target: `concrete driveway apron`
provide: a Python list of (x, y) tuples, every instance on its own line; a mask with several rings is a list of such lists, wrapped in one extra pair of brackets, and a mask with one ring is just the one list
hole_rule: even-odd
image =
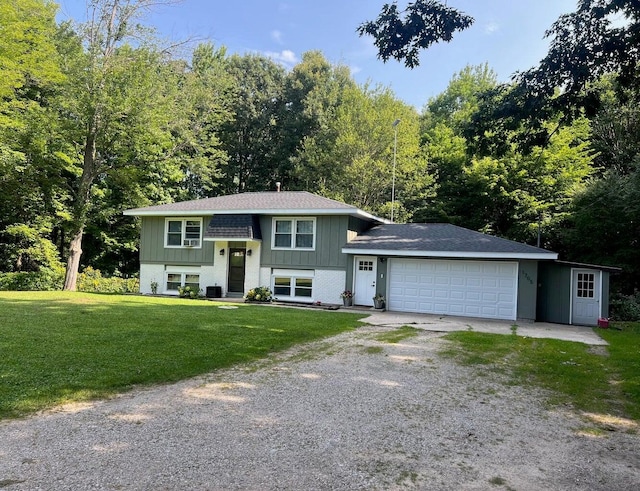
[(407, 325), (417, 328), (437, 332), (470, 331), (499, 334), (513, 334), (515, 325), (515, 334), (520, 336), (536, 338), (547, 338), (578, 342), (590, 345), (607, 345), (608, 343), (599, 336), (594, 328), (582, 326), (577, 326), (521, 321), (507, 321), (425, 314), (402, 313), (382, 311), (376, 312), (361, 320), (369, 325), (396, 327)]

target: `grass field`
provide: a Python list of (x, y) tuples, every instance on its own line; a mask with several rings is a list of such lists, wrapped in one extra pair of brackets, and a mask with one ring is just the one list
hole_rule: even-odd
[(598, 330), (599, 334), (610, 344), (606, 347), (590, 347), (584, 344), (548, 339), (540, 339), (469, 332), (459, 332), (448, 334), (446, 338), (455, 342), (442, 353), (470, 365), (481, 365), (486, 369), (501, 372), (510, 376), (513, 382), (520, 385), (533, 384), (551, 390), (550, 404), (570, 404), (583, 411), (605, 413), (640, 420), (640, 323), (621, 323), (616, 325), (618, 329)]
[(204, 301), (136, 296), (106, 295), (62, 292), (0, 292), (0, 418), (15, 417), (63, 403), (105, 397), (138, 385), (171, 382), (236, 364), (262, 358), (296, 344), (310, 341), (356, 328), (362, 315), (343, 313), (240, 304), (237, 309), (220, 309), (220, 304)]

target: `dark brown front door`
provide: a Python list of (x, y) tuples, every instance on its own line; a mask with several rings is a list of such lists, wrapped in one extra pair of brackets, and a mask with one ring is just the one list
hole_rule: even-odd
[(245, 267), (245, 249), (233, 248), (229, 248), (229, 262), (228, 285), (228, 291), (232, 293), (244, 293)]

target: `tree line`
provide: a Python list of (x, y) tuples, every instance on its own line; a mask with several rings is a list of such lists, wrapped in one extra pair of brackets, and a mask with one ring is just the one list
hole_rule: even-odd
[[(277, 181), (287, 190), (305, 190), (353, 204), (379, 216), (390, 217), (394, 129), (391, 124), (398, 118), (395, 221), (415, 222), (443, 221), (556, 250), (569, 260), (619, 266), (625, 269), (615, 285), (627, 294), (639, 286), (640, 195), (638, 81), (633, 60), (611, 65), (611, 57), (591, 63), (609, 63), (570, 85), (553, 74), (565, 51), (599, 39), (580, 39), (552, 46), (547, 60), (503, 85), (489, 66), (470, 66), (453, 76), (445, 92), (428, 100), (420, 112), (399, 99), (389, 88), (354, 82), (347, 67), (330, 63), (320, 51), (307, 52), (290, 71), (262, 54), (228, 54), (224, 47), (202, 42), (184, 60), (162, 46), (141, 18), (156, 0), (92, 0), (89, 23), (56, 22), (56, 4), (48, 0), (0, 0), (0, 272), (66, 273), (64, 288), (74, 289), (78, 270), (88, 266), (110, 273), (135, 274), (140, 223), (121, 214), (127, 208), (248, 191), (274, 190)], [(565, 35), (586, 14), (578, 9), (575, 18), (560, 19), (554, 27)], [(634, 4), (616, 1), (624, 6), (629, 19), (638, 19)], [(411, 66), (418, 64), (417, 51), (409, 51)], [(593, 36), (609, 33), (605, 28), (590, 30)], [(390, 56), (402, 58), (397, 46)]]

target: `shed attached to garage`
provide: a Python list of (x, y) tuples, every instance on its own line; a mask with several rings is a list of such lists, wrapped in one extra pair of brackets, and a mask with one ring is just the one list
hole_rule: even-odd
[(393, 311), (438, 314), (510, 320), (524, 319), (536, 321), (538, 310), (538, 272), (540, 263), (552, 263), (558, 258), (556, 253), (524, 244), (484, 234), (449, 224), (382, 224), (360, 234), (344, 246), (342, 252), (349, 255), (351, 280), (357, 304), (369, 305), (368, 299), (375, 294), (385, 296), (387, 308)]
[(609, 284), (610, 274), (620, 272), (620, 268), (562, 261), (555, 261), (548, 263), (540, 263), (538, 270), (538, 294), (536, 320), (540, 321), (566, 324), (589, 325), (597, 325), (598, 318), (607, 318), (609, 314)]

